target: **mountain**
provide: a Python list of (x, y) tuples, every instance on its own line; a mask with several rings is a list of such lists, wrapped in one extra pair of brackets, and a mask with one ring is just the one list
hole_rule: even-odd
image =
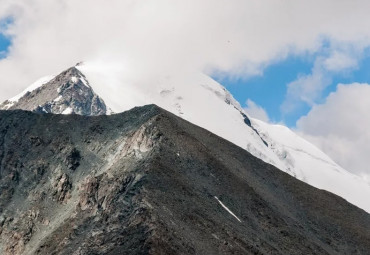
[[(53, 104), (58, 95), (56, 94), (51, 97), (41, 97), (37, 95), (37, 90), (47, 90), (50, 85), (54, 85), (54, 92), (66, 84), (70, 84), (74, 76), (79, 77), (80, 88), (86, 88), (85, 83), (92, 87), (105, 101), (108, 107), (115, 112), (121, 112), (131, 109), (136, 106), (141, 106), (149, 104), (155, 104), (173, 113), (178, 116), (210, 131), (237, 145), (266, 162), (315, 187), (329, 191), (342, 197), (351, 203), (365, 210), (370, 213), (370, 204), (367, 199), (370, 194), (370, 185), (363, 179), (342, 168), (316, 147), (300, 137), (286, 127), (267, 123), (248, 117), (239, 104), (223, 86), (204, 74), (188, 74), (185, 80), (170, 76), (142, 81), (132, 80), (125, 77), (125, 72), (109, 66), (108, 64), (100, 65), (93, 63), (81, 63), (58, 76), (67, 77), (59, 82), (55, 79), (30, 93), (35, 98), (41, 98), (41, 103), (30, 103), (30, 109), (38, 108), (38, 105), (46, 105)], [(22, 104), (14, 104), (10, 109), (29, 109)], [(79, 75), (65, 75), (71, 70)], [(90, 98), (85, 99), (81, 98), (81, 102), (91, 102)], [(81, 110), (72, 110), (77, 113), (84, 114)], [(74, 96), (79, 94), (78, 89)], [(6, 102), (2, 105), (10, 104)], [(64, 106), (67, 110), (69, 106)]]
[(370, 249), (370, 215), (335, 195), (306, 184), (255, 157), (243, 149), (154, 105), (148, 105), (119, 114), (100, 116), (38, 114), (25, 111), (0, 111), (0, 248), (3, 254), (339, 254), (367, 254)]
[(72, 67), (56, 76), (48, 76), (41, 79), (33, 84), (20, 94), (6, 101), (0, 105), (0, 109), (4, 110), (21, 109), (42, 113), (67, 114), (76, 114), (92, 116), (105, 114), (109, 113), (103, 100), (94, 92), (86, 78), (76, 67)]

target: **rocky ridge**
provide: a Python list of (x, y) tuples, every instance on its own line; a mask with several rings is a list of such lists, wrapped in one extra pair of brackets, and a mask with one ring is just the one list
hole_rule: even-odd
[[(97, 115), (111, 112), (108, 107), (112, 107), (117, 112), (128, 110), (134, 107), (153, 103), (236, 144), (266, 162), (315, 187), (332, 192), (344, 198), (355, 205), (369, 212), (368, 194), (370, 194), (370, 185), (366, 180), (342, 168), (316, 147), (300, 137), (284, 126), (267, 123), (248, 117), (239, 104), (223, 86), (204, 74), (194, 74), (188, 79), (173, 79), (169, 76), (159, 80), (153, 79), (142, 83), (123, 78), (125, 74), (124, 70), (118, 71), (107, 63), (80, 63), (55, 77), (48, 77), (34, 84), (19, 95), (5, 102), (0, 109), (22, 109), (35, 111), (39, 113), (54, 113), (90, 115)], [(106, 101), (107, 105), (103, 104), (103, 100), (95, 94), (91, 88), (90, 83)]]
[(36, 114), (23, 111), (0, 111), (0, 248), (3, 254), (366, 254), (370, 249), (370, 215), (339, 197), (328, 192), (311, 187), (255, 157), (241, 148), (154, 105), (149, 105), (116, 115), (91, 117), (75, 115)]

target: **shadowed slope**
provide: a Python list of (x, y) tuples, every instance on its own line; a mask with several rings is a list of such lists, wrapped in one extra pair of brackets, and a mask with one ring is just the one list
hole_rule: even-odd
[(0, 248), (7, 254), (234, 254), (366, 254), (370, 249), (370, 215), (335, 195), (312, 187), (292, 177), (254, 157), (246, 151), (215, 135), (175, 116), (154, 105), (150, 105), (112, 116), (87, 117), (83, 116), (41, 115), (20, 111), (0, 112), (0, 229), (1, 237)]

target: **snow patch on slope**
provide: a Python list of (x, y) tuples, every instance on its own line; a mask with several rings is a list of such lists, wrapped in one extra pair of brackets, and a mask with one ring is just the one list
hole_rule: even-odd
[[(31, 92), (42, 86), (50, 81), (54, 78), (55, 78), (55, 75), (49, 75), (51, 76), (46, 76), (42, 78), (41, 78), (32, 84), (28, 87), (22, 92), (16, 96), (12, 98), (11, 98), (7, 101), (13, 102), (13, 104), (18, 101), (26, 94), (29, 92)], [(10, 107), (9, 105), (8, 109)]]
[(70, 107), (67, 108), (61, 113), (65, 115), (73, 113), (73, 109)]
[(242, 222), (234, 213), (219, 200), (217, 196), (214, 196), (214, 197), (225, 210), (240, 222)]
[(81, 81), (86, 87), (91, 88), (87, 81), (86, 81), (84, 77), (80, 76), (80, 77), (73, 76), (72, 78), (71, 76), (71, 81), (74, 83), (78, 83), (78, 81)]

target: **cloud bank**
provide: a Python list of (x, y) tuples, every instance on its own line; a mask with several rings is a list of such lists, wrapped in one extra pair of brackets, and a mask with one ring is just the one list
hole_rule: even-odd
[[(303, 4), (295, 0), (285, 1), (205, 0), (201, 1), (189, 0), (185, 1), (169, 0), (112, 0), (108, 2), (101, 0), (65, 0), (55, 1), (33, 0), (1, 0), (0, 19), (12, 18), (14, 23), (2, 32), (11, 37), (13, 42), (6, 59), (0, 60), (0, 73), (5, 75), (0, 76), (1, 101), (20, 91), (28, 84), (41, 76), (57, 72), (82, 60), (93, 61), (117, 62), (127, 67), (127, 74), (138, 77), (148, 74), (201, 71), (220, 75), (243, 76), (260, 74), (265, 66), (278, 61), (292, 54), (303, 54), (316, 51), (322, 47), (324, 42), (329, 41), (334, 50), (345, 44), (350, 44), (361, 50), (370, 44), (369, 15), (370, 1), (310, 1)], [(341, 61), (345, 66), (347, 61), (339, 56), (332, 55), (339, 61), (326, 60), (328, 68), (335, 69)]]
[(353, 172), (366, 177), (370, 182), (370, 168), (369, 163), (370, 141), (370, 120), (369, 116), (370, 104), (370, 84), (363, 84), (355, 83), (346, 85), (341, 84), (337, 86), (337, 91), (330, 94), (324, 103), (319, 105), (314, 106), (307, 116), (302, 117), (297, 123), (297, 127), (300, 134), (323, 150), (337, 162), (349, 171)]

